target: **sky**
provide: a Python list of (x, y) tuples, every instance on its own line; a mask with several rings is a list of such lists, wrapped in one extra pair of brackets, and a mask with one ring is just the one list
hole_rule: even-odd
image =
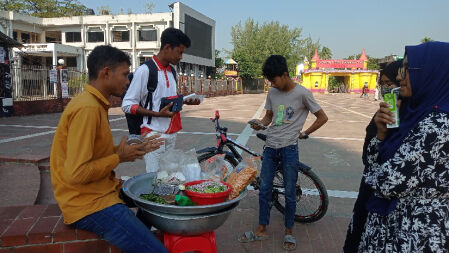
[[(311, 36), (313, 40), (319, 40), (322, 45), (331, 49), (334, 59), (341, 59), (351, 55), (361, 53), (365, 48), (367, 55), (378, 58), (393, 54), (403, 55), (405, 45), (417, 45), (425, 37), (429, 37), (434, 40), (449, 42), (449, 0), (338, 0), (317, 0), (313, 1), (295, 0), (225, 0), (183, 0), (184, 4), (216, 21), (215, 38), (216, 49), (223, 51), (223, 49), (232, 50), (231, 35), (231, 28), (240, 22), (244, 24), (246, 20), (250, 18), (261, 24), (267, 22), (276, 21), (291, 28), (302, 28), (303, 37)], [(95, 0), (78, 0), (83, 4), (97, 12), (98, 6), (109, 6), (113, 14), (119, 14), (121, 8), (126, 13), (129, 7), (135, 13), (144, 13), (146, 3), (154, 2), (153, 12), (170, 12), (168, 5), (174, 2), (173, 0)]]

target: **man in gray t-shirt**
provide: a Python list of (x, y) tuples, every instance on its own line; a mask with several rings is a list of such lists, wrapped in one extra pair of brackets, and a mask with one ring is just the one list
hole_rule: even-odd
[[(299, 159), (297, 139), (307, 139), (309, 135), (326, 123), (328, 119), (325, 113), (317, 103), (314, 98), (311, 92), (296, 83), (289, 77), (286, 59), (278, 55), (272, 55), (265, 62), (263, 68), (263, 74), (271, 83), (273, 88), (269, 91), (265, 105), (266, 113), (262, 120), (253, 120), (265, 126), (269, 125), (267, 137), (266, 146), (264, 150), (262, 168), (260, 176), (261, 180), (259, 194), (259, 226), (253, 231), (246, 232), (238, 238), (239, 242), (247, 242), (268, 239), (267, 226), (269, 223), (271, 198), (272, 194), (273, 181), (278, 163), (282, 161), (282, 171), (284, 179), (286, 204), (285, 213), (285, 232), (283, 244), (283, 248), (287, 250), (292, 250), (296, 248), (296, 240), (292, 233), (296, 208), (296, 183), (298, 176)], [(302, 129), (309, 112), (313, 113), (317, 118), (304, 132)], [(262, 127), (258, 125), (252, 124), (251, 127), (256, 130), (260, 130)]]
[(277, 88), (270, 89), (266, 100), (265, 109), (273, 113), (271, 124), (268, 129), (266, 146), (277, 149), (278, 148), (282, 148), (296, 143), (310, 110), (311, 113), (315, 113), (321, 110), (321, 108), (314, 98), (311, 92), (302, 86), (295, 84), (292, 90), (285, 92)]

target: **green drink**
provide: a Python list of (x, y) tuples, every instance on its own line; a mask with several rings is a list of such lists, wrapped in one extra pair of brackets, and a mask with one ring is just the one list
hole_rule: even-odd
[(399, 109), (397, 105), (398, 91), (399, 93), (400, 88), (393, 88), (390, 93), (388, 93), (384, 94), (384, 99), (385, 103), (389, 104), (389, 109), (394, 115), (394, 117), (395, 123), (391, 124), (387, 124), (387, 128), (395, 128), (399, 127), (400, 122), (399, 117)]

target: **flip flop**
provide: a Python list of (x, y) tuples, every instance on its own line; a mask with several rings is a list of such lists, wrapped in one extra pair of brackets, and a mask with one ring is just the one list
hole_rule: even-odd
[[(263, 236), (259, 236), (255, 235), (253, 231), (249, 231), (244, 233), (240, 236), (239, 235), (238, 241), (242, 243), (246, 243), (256, 241), (260, 241), (269, 239), (269, 236), (267, 235)], [(244, 239), (243, 240), (243, 235), (246, 238)]]
[[(288, 234), (284, 236), (283, 247), (285, 250), (290, 251), (295, 250), (296, 248), (296, 240), (294, 236)], [(285, 243), (290, 243), (295, 245), (292, 248), (288, 247), (286, 247)]]

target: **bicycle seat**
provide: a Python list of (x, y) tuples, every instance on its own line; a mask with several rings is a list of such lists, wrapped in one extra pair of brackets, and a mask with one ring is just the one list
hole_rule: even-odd
[(264, 141), (266, 141), (267, 136), (266, 135), (261, 133), (257, 133), (256, 136), (260, 139)]

